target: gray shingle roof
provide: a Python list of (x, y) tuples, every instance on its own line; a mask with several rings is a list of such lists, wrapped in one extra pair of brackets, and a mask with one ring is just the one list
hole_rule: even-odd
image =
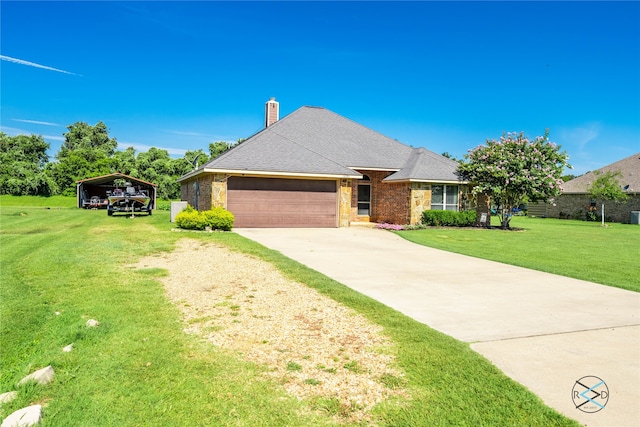
[[(620, 171), (623, 177), (617, 179), (623, 187), (628, 185), (627, 193), (640, 193), (640, 152), (606, 166), (597, 170), (599, 172), (605, 173), (609, 171), (613, 172)], [(581, 176), (567, 182), (563, 184), (563, 194), (568, 193), (587, 193), (590, 185), (597, 177), (595, 172), (588, 172)]]
[(461, 180), (458, 174), (456, 174), (457, 162), (423, 148), (415, 148), (412, 152), (402, 169), (383, 180), (388, 182), (409, 180), (420, 181), (448, 181), (446, 182)]
[(390, 181), (413, 180), (432, 180), (457, 181), (456, 163), (425, 149), (414, 149), (324, 108), (304, 106), (300, 108), (272, 125), (249, 138), (231, 150), (205, 164), (203, 170), (208, 171), (223, 170), (228, 172), (254, 171), (293, 174), (309, 174), (354, 177), (362, 176), (353, 169), (377, 169), (398, 171), (386, 179)]

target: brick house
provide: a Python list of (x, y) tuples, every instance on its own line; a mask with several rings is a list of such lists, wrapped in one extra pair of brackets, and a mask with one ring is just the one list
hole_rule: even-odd
[(565, 183), (561, 195), (555, 199), (552, 203), (544, 205), (545, 211), (540, 216), (569, 219), (585, 219), (587, 213), (591, 209), (600, 215), (600, 205), (598, 201), (592, 199), (588, 189), (597, 176), (595, 172), (605, 173), (609, 171), (613, 173), (618, 171), (623, 175), (619, 180), (620, 184), (629, 197), (627, 201), (619, 203), (605, 202), (605, 216), (607, 221), (630, 223), (633, 211), (640, 211), (640, 152), (606, 166), (593, 172), (589, 172)]
[(456, 175), (457, 163), (423, 148), (413, 148), (387, 137), (324, 108), (304, 106), (279, 120), (279, 104), (272, 98), (265, 105), (265, 128), (227, 152), (178, 179), (181, 185), (181, 199), (202, 210), (220, 206), (235, 214), (235, 227), (344, 227), (353, 222), (384, 222), (400, 224), (414, 224), (420, 222), (423, 210), (434, 209), (460, 210), (468, 201), (468, 184)]

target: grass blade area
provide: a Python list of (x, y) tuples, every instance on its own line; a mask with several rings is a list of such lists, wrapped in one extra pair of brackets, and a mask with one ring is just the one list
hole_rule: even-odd
[[(536, 396), (504, 375), (465, 344), (450, 338), (275, 252), (233, 233), (173, 233), (168, 211), (149, 215), (108, 217), (105, 211), (9, 206), (3, 204), (0, 210), (0, 260), (2, 284), (0, 291), (0, 392), (11, 391), (23, 376), (50, 364), (57, 372), (52, 385), (18, 387), (18, 400), (0, 406), (0, 418), (28, 404), (45, 403), (43, 425), (112, 426), (258, 426), (305, 426), (334, 425), (338, 423), (315, 402), (301, 402), (285, 394), (281, 386), (261, 375), (265, 368), (244, 361), (238, 356), (184, 333), (177, 309), (168, 302), (156, 277), (165, 273), (161, 270), (139, 272), (127, 267), (143, 256), (172, 249), (177, 239), (187, 237), (222, 243), (234, 250), (250, 253), (272, 263), (292, 278), (313, 287), (360, 312), (382, 326), (395, 343), (398, 363), (408, 373), (403, 385), (411, 391), (412, 400), (379, 405), (374, 413), (379, 426), (466, 425), (578, 425), (545, 406)], [(98, 328), (85, 328), (85, 322), (92, 317), (102, 322)], [(74, 351), (64, 354), (61, 348), (74, 342)]]
[(637, 269), (637, 262), (640, 244), (640, 226), (628, 224), (609, 224), (605, 227), (593, 222), (524, 217), (517, 216), (512, 219), (511, 226), (520, 231), (508, 231), (496, 229), (475, 229), (433, 228), (421, 230), (395, 232), (400, 236), (408, 240), (422, 245), (453, 252), (557, 274), (634, 291), (640, 291), (640, 276)]
[(70, 208), (78, 206), (76, 197), (62, 196), (58, 195), (49, 197), (35, 196), (24, 196), (0, 195), (0, 206), (8, 207), (13, 206), (46, 207), (44, 208)]
[[(11, 391), (23, 376), (51, 364), (56, 372), (55, 381), (50, 386), (18, 388), (19, 397), (16, 401), (0, 406), (0, 417), (29, 404), (46, 403), (42, 425), (109, 426), (194, 426), (229, 425), (248, 426), (317, 425), (330, 424), (326, 419), (309, 413), (302, 405), (260, 375), (261, 368), (242, 361), (236, 356), (201, 342), (183, 333), (177, 309), (165, 299), (162, 287), (152, 276), (135, 272), (125, 265), (148, 253), (170, 250), (179, 234), (170, 232), (168, 213), (131, 219), (126, 216), (107, 217), (106, 212), (74, 209), (8, 208), (3, 206), (0, 212), (0, 237), (2, 274), (0, 332), (0, 391)], [(100, 327), (87, 329), (84, 323), (91, 318), (101, 321)], [(62, 353), (61, 348), (74, 342), (72, 353)]]

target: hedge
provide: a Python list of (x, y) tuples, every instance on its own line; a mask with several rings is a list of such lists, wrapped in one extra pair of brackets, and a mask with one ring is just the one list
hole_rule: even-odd
[(219, 207), (206, 211), (199, 211), (190, 206), (186, 206), (188, 207), (176, 215), (175, 220), (176, 224), (179, 228), (195, 230), (205, 230), (206, 227), (210, 227), (213, 230), (231, 231), (235, 219), (232, 213), (223, 208)]
[(476, 225), (477, 221), (477, 212), (473, 210), (463, 211), (427, 210), (422, 213), (422, 223), (428, 226), (448, 226), (463, 227)]

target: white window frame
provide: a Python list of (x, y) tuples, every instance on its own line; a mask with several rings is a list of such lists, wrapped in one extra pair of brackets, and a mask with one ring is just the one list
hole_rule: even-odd
[[(459, 185), (455, 185), (437, 184), (437, 185), (431, 185), (432, 193), (431, 210), (443, 210), (458, 211), (459, 209), (460, 190)], [(442, 196), (442, 203), (433, 203), (433, 191), (434, 187), (443, 187)], [(455, 193), (455, 203), (447, 203), (447, 194)]]
[[(358, 182), (357, 191), (357, 204), (358, 216), (371, 216), (371, 206), (372, 188), (370, 179), (367, 175), (363, 175), (363, 180)], [(360, 188), (365, 186), (369, 188), (369, 199), (366, 201), (360, 201)], [(367, 214), (360, 213), (360, 209), (361, 205), (367, 205)]]

